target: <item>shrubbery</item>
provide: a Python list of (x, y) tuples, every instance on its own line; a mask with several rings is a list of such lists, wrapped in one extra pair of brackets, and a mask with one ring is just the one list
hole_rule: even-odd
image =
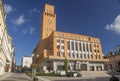
[(37, 73), (37, 76), (64, 76), (66, 75), (61, 75), (58, 73)]

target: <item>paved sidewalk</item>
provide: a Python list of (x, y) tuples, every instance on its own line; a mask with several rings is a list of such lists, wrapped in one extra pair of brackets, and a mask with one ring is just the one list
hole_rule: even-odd
[(26, 74), (20, 73), (11, 73), (10, 75), (6, 77), (1, 80), (0, 81), (32, 81), (30, 77), (29, 78)]
[(0, 75), (0, 81), (10, 76), (12, 73), (6, 73), (2, 75)]
[(45, 78), (38, 76), (36, 77), (40, 80), (38, 81), (52, 81), (48, 79), (47, 79), (44, 77)]
[[(28, 76), (24, 73), (8, 73), (10, 74), (5, 74), (1, 76), (0, 77), (0, 81), (32, 81), (32, 78)], [(49, 80), (42, 78), (38, 78), (39, 80), (37, 81), (49, 81)]]

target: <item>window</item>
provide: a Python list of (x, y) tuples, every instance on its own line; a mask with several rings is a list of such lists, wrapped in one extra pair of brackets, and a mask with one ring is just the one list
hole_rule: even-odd
[(69, 54), (68, 52), (69, 56), (70, 58), (71, 56), (70, 52)]
[(79, 58), (79, 56), (80, 55), (76, 54), (77, 58)]
[(90, 58), (89, 54), (88, 57), (89, 58)]
[(79, 44), (79, 49), (81, 52), (81, 41)]
[(94, 44), (94, 47), (96, 47), (96, 44)]
[(61, 49), (64, 49), (64, 46), (61, 46)]
[(99, 45), (96, 46), (99, 47)]
[(60, 41), (61, 40), (57, 39), (57, 42), (60, 43)]
[(61, 43), (64, 43), (64, 40), (61, 40)]
[(57, 52), (60, 52), (61, 51), (60, 46), (61, 45), (57, 45)]
[(99, 54), (99, 49), (98, 52)]
[(86, 58), (86, 54), (84, 54), (84, 58)]
[(78, 51), (78, 45), (76, 41), (75, 45), (76, 47), (76, 51)]
[(72, 42), (72, 50), (74, 50), (74, 42), (72, 40), (71, 44)]
[(89, 44), (86, 44), (87, 52), (89, 48), (88, 45)]
[(67, 47), (69, 51), (70, 49), (70, 41), (67, 41)]
[(93, 58), (92, 54), (91, 57), (92, 58)]
[(95, 56), (97, 60), (97, 55), (95, 55)]
[(90, 52), (92, 52), (91, 43), (90, 45)]
[(57, 56), (60, 56), (60, 52), (57, 52)]
[(64, 70), (64, 66), (60, 65), (58, 65), (58, 70)]
[(96, 50), (93, 51), (96, 52)]
[(75, 57), (74, 53), (72, 53), (73, 59)]
[(98, 56), (100, 60), (100, 55), (98, 55)]
[(82, 54), (80, 54), (80, 58), (82, 58)]
[(83, 42), (83, 51), (85, 51), (85, 44)]

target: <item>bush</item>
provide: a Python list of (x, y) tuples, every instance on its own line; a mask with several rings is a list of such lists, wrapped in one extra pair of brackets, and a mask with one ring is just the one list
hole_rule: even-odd
[(58, 73), (37, 73), (37, 76), (64, 76), (66, 75), (61, 75)]
[(31, 78), (32, 76), (31, 72), (27, 72), (26, 75), (30, 76)]

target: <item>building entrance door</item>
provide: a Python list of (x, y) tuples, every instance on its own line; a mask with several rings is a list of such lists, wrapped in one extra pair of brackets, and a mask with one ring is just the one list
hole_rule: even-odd
[(81, 70), (86, 71), (87, 71), (87, 64), (81, 64)]

